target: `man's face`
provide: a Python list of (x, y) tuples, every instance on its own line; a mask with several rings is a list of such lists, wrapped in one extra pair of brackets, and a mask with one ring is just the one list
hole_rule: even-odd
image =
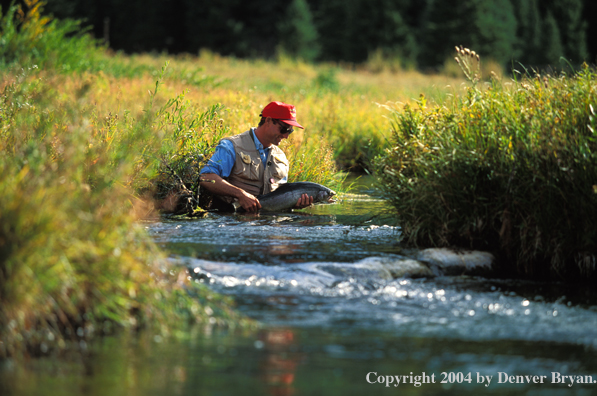
[(267, 136), (270, 138), (270, 142), (276, 146), (280, 144), (283, 139), (287, 139), (293, 131), (292, 126), (289, 125), (281, 121), (274, 119), (270, 119), (270, 124), (268, 127), (268, 132)]

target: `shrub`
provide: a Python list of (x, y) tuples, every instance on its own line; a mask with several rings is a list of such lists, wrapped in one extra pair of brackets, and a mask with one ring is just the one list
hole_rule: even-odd
[(80, 341), (114, 327), (149, 328), (159, 334), (167, 334), (192, 322), (221, 323), (233, 326), (245, 320), (231, 310), (229, 301), (204, 288), (189, 282), (186, 269), (170, 266), (163, 254), (138, 224), (136, 214), (143, 203), (136, 195), (133, 187), (144, 185), (155, 176), (156, 162), (162, 142), (172, 139), (161, 130), (163, 122), (181, 126), (177, 118), (167, 117), (163, 107), (155, 114), (147, 110), (141, 118), (135, 119), (127, 113), (111, 113), (105, 118), (99, 117), (94, 106), (85, 101), (85, 90), (71, 95), (78, 96), (78, 100), (59, 93), (61, 79), (40, 78), (40, 73), (34, 68), (16, 76), (6, 75), (0, 96), (0, 193), (2, 197), (0, 218), (0, 356), (15, 355), (27, 350), (36, 353), (66, 346), (68, 340)]
[(597, 91), (595, 70), (585, 66), (575, 74), (554, 76), (522, 76), (517, 80), (504, 82), (495, 77), (486, 85), (479, 81), (478, 59), (471, 51), (457, 48), (459, 62), (473, 85), (466, 88), (463, 95), (455, 95), (443, 105), (429, 106), (424, 96), (413, 106), (388, 106), (393, 122), (393, 145), (375, 160), (375, 167), (385, 193), (397, 210), (405, 241), (418, 246), (455, 246), (489, 250), (496, 252), (507, 275), (595, 279), (597, 252), (597, 232), (594, 227), (597, 217), (597, 118), (595, 114)]

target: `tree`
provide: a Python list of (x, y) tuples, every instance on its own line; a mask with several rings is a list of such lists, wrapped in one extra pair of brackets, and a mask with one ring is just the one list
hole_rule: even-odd
[(586, 34), (588, 24), (583, 18), (583, 4), (582, 0), (558, 0), (553, 3), (552, 11), (557, 23), (560, 34), (561, 42), (563, 49), (563, 54), (566, 59), (575, 63), (580, 63), (588, 58)]
[(542, 36), (541, 31), (542, 22), (537, 2), (537, 0), (512, 0), (515, 16), (517, 20), (517, 26), (516, 39), (513, 49), (513, 60), (517, 61), (525, 65), (537, 65), (542, 56), (541, 41)]
[(423, 48), (419, 57), (419, 64), (424, 67), (436, 67), (444, 63), (447, 58), (452, 57), (454, 45), (463, 45), (474, 50), (483, 56), (491, 58), (501, 63), (505, 63), (510, 60), (516, 39), (516, 24), (511, 3), (507, 0), (484, 1), (480, 0), (429, 0), (428, 7), (423, 17), (421, 34), (420, 38)]
[(551, 11), (548, 11), (547, 14), (542, 23), (542, 38), (541, 43), (542, 53), (538, 60), (539, 65), (545, 66), (550, 65), (554, 66), (559, 65), (560, 57), (564, 56), (564, 52), (560, 36), (560, 32), (556, 20)]
[(386, 55), (413, 58), (416, 51), (416, 46), (412, 29), (403, 19), (401, 11), (412, 4), (406, 1), (380, 0), (327, 0), (321, 4), (317, 11), (317, 25), (319, 29), (322, 48), (322, 57), (327, 60), (342, 60), (356, 63), (365, 61), (371, 53), (377, 50), (382, 50)]
[(284, 52), (299, 58), (309, 61), (313, 61), (319, 56), (320, 50), (320, 46), (318, 41), (319, 35), (313, 22), (313, 18), (308, 4), (305, 0), (293, 0), (289, 6), (284, 19), (279, 23), (280, 41), (280, 49)]

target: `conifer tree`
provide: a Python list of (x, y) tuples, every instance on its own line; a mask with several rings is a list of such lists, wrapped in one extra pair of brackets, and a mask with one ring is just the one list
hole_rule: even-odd
[(321, 34), (320, 40), (323, 51), (322, 58), (332, 60), (342, 60), (352, 62), (364, 62), (371, 53), (377, 50), (382, 50), (387, 56), (396, 56), (410, 60), (414, 58), (416, 51), (416, 45), (413, 32), (400, 13), (406, 8), (410, 6), (410, 2), (390, 0), (325, 0), (318, 9), (316, 20)]
[(356, 5), (359, 0), (328, 0), (320, 3), (316, 15), (316, 21), (320, 35), (320, 41), (322, 48), (322, 59), (327, 60), (333, 60), (356, 61), (356, 57), (354, 54), (354, 26), (357, 24)]
[(315, 61), (319, 55), (320, 49), (317, 30), (313, 22), (313, 18), (308, 3), (304, 0), (293, 0), (290, 4), (286, 13), (286, 17), (279, 23), (280, 41), (280, 50), (289, 54), (308, 61)]
[(517, 21), (516, 40), (514, 44), (512, 57), (514, 61), (519, 62), (526, 66), (536, 65), (542, 56), (541, 41), (541, 28), (542, 24), (539, 10), (537, 0), (512, 0), (514, 12)]
[(561, 42), (563, 49), (563, 55), (567, 60), (578, 63), (588, 58), (586, 34), (587, 27), (587, 23), (583, 18), (583, 4), (582, 0), (558, 0), (553, 3), (552, 11), (558, 25), (560, 33)]
[(420, 38), (423, 48), (419, 57), (420, 65), (427, 67), (436, 67), (440, 65), (451, 56), (455, 45), (463, 45), (472, 49), (484, 56), (502, 63), (508, 62), (511, 58), (514, 44), (516, 40), (516, 22), (511, 3), (507, 0), (495, 0), (491, 1), (475, 0), (429, 0), (427, 9), (423, 17)]
[(560, 57), (564, 56), (564, 52), (561, 40), (560, 30), (559, 29), (556, 20), (551, 11), (548, 11), (542, 23), (542, 38), (541, 42), (542, 54), (538, 60), (540, 65), (545, 66), (554, 66), (556, 67), (560, 65)]

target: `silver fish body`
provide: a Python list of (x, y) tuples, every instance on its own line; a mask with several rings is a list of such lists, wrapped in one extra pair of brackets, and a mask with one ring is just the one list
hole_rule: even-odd
[(329, 202), (336, 193), (332, 190), (320, 184), (309, 182), (297, 182), (293, 183), (284, 183), (274, 191), (257, 197), (262, 207), (261, 212), (276, 212), (289, 210), (295, 206), (303, 194), (306, 194), (313, 197), (313, 203)]

